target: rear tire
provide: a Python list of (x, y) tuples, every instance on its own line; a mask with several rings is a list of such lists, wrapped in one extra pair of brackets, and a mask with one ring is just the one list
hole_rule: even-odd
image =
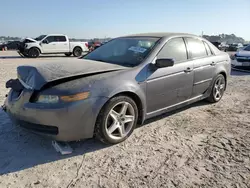
[(215, 103), (220, 101), (224, 93), (226, 86), (226, 82), (225, 78), (222, 74), (218, 74), (220, 75), (217, 75), (214, 81), (210, 95), (207, 99), (207, 101), (212, 102), (210, 103)]
[(109, 100), (104, 106), (98, 115), (95, 127), (95, 136), (101, 141), (107, 144), (116, 144), (121, 142), (125, 140), (131, 135), (137, 124), (138, 114), (138, 109), (136, 103), (130, 98), (126, 96), (118, 96)]
[(65, 53), (65, 56), (69, 57), (70, 56), (73, 54), (69, 52), (70, 53)]
[(81, 56), (83, 51), (82, 50), (80, 47), (75, 47), (73, 51), (73, 55), (76, 57), (80, 57)]
[(40, 53), (40, 52), (38, 48), (31, 48), (30, 50), (29, 48), (28, 56), (31, 58), (35, 58), (39, 57)]

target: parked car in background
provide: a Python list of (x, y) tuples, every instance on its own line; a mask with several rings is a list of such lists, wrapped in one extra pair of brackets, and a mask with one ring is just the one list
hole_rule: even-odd
[(250, 70), (250, 45), (249, 45), (245, 47), (244, 47), (236, 53), (233, 57), (232, 64), (232, 68), (237, 69), (246, 70)]
[(96, 49), (102, 45), (102, 43), (100, 42), (93, 42), (89, 43), (89, 52), (90, 52)]
[(5, 48), (7, 48), (9, 50), (17, 50), (19, 45), (20, 45), (21, 42), (19, 41), (9, 41), (5, 43), (0, 45), (0, 49)]
[(184, 106), (197, 101), (205, 99), (213, 103), (219, 102), (225, 91), (230, 73), (230, 58), (228, 54), (219, 50), (208, 41), (195, 35), (176, 33), (145, 33), (120, 37), (112, 40), (86, 55), (80, 59), (71, 59), (66, 62), (61, 61), (18, 66), (17, 71), (18, 79), (9, 80), (5, 86), (11, 89), (7, 97), (3, 108), (9, 115), (13, 122), (25, 128), (61, 141), (70, 141), (96, 137), (107, 144), (115, 144), (123, 141), (131, 135), (137, 124), (141, 124), (147, 119)]
[(18, 53), (23, 56), (28, 57), (36, 58), (37, 57), (41, 54), (64, 54), (67, 56), (71, 56), (72, 54), (76, 57), (80, 57), (82, 54), (82, 52), (86, 52), (89, 51), (87, 42), (70, 42), (67, 36), (66, 35), (58, 34), (50, 34), (48, 35), (42, 35), (34, 39), (30, 38), (26, 38), (26, 39), (22, 41), (18, 48)]
[(228, 46), (227, 51), (231, 51), (235, 52), (239, 49), (243, 47), (244, 46), (240, 43), (235, 43), (233, 44), (229, 44), (229, 48)]

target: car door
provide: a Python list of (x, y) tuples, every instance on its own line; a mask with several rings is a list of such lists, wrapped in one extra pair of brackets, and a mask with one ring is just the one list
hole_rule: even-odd
[(216, 58), (213, 54), (208, 44), (204, 41), (198, 38), (187, 37), (185, 39), (190, 56), (190, 61), (192, 61), (194, 66), (194, 79), (192, 97), (195, 97), (203, 94), (207, 90), (211, 83), (212, 79), (214, 76), (215, 69), (216, 63)]
[(180, 37), (174, 38), (169, 40), (159, 52), (156, 58), (161, 59), (170, 58), (174, 59), (175, 63), (172, 67), (159, 68), (151, 67), (155, 65), (153, 65), (148, 69), (147, 90), (147, 113), (153, 113), (160, 110), (174, 105), (189, 99), (192, 93), (193, 79), (193, 62), (187, 61), (188, 57), (186, 46), (184, 39)]
[(56, 53), (57, 51), (57, 42), (55, 36), (49, 36), (44, 39), (43, 40), (41, 43), (41, 48), (42, 46), (43, 53)]
[(64, 53), (69, 52), (69, 42), (66, 38), (65, 36), (54, 36), (56, 37), (57, 45), (56, 43), (57, 51), (57, 52)]

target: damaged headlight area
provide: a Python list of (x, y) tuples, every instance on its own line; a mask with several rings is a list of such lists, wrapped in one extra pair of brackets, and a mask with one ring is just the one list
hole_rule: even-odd
[(89, 92), (83, 92), (81, 93), (80, 93), (72, 95), (63, 96), (51, 95), (39, 95), (36, 100), (35, 102), (37, 103), (41, 103), (54, 104), (60, 102), (58, 101), (67, 102), (71, 102), (83, 100), (88, 98), (90, 94)]
[(53, 103), (51, 104), (55, 103), (58, 103), (59, 101), (59, 97), (54, 95), (42, 95), (38, 96), (38, 97), (36, 101), (38, 103)]

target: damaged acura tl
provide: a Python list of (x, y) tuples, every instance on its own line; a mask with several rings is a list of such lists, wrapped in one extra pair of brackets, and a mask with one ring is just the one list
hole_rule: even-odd
[(29, 130), (52, 138), (61, 141), (73, 141), (95, 137), (106, 143), (115, 144), (123, 141), (130, 136), (137, 124), (141, 124), (147, 119), (165, 112), (176, 109), (194, 102), (205, 99), (211, 102), (217, 102), (221, 99), (226, 88), (227, 80), (231, 69), (229, 55), (220, 51), (208, 41), (195, 35), (176, 33), (147, 33), (116, 38), (101, 46), (92, 52), (79, 59), (46, 63), (42, 62), (34, 64), (21, 65), (17, 69), (17, 78), (9, 80), (5, 86), (10, 89), (4, 104), (3, 108), (14, 123)]

